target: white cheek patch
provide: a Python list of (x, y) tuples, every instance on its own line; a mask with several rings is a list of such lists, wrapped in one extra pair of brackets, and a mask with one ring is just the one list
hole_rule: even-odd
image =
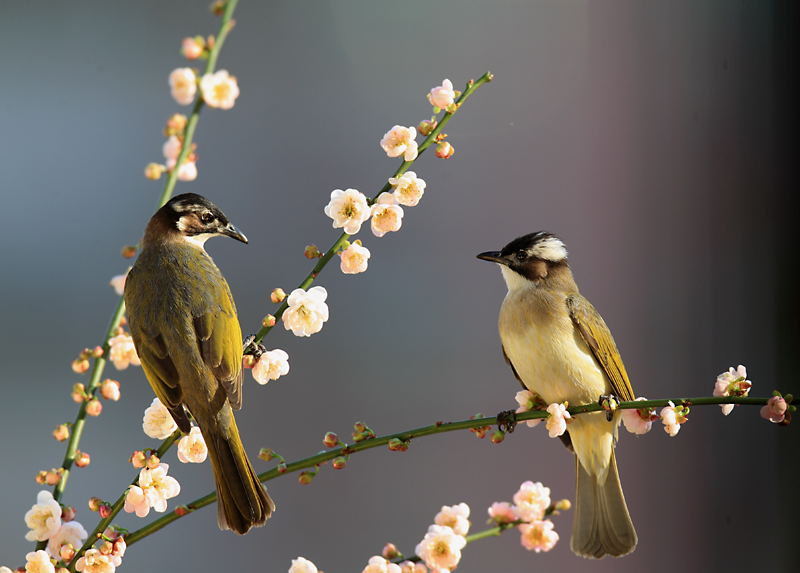
[(544, 260), (554, 262), (560, 262), (566, 259), (568, 254), (564, 244), (562, 241), (554, 237), (549, 237), (536, 244), (528, 253), (532, 256)]
[(535, 288), (536, 284), (504, 265), (499, 265), (504, 279), (507, 285), (509, 292), (514, 292), (525, 289)]
[(204, 234), (192, 235), (186, 235), (182, 236), (183, 241), (184, 241), (204, 251), (204, 243), (210, 238), (214, 236), (214, 234), (208, 233), (202, 233)]

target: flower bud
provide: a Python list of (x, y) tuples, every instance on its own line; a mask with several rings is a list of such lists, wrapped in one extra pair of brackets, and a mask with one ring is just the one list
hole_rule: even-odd
[(143, 451), (134, 451), (132, 455), (129, 459), (129, 462), (131, 462), (135, 468), (141, 468), (145, 467), (147, 459)]
[(65, 567), (60, 567), (56, 569), (55, 568), (55, 573), (70, 573), (69, 569)]
[(276, 323), (276, 319), (274, 315), (268, 314), (262, 321), (262, 325), (265, 327), (273, 327)]
[(71, 394), (72, 399), (77, 403), (82, 403), (86, 395), (85, 391), (85, 387), (82, 383), (78, 383), (73, 386), (73, 390)]
[(210, 6), (210, 10), (214, 15), (219, 16), (223, 16), (227, 0), (215, 0)]
[(100, 506), (99, 510), (99, 514), (102, 519), (104, 519), (110, 516), (112, 512), (112, 507), (108, 504), (104, 504)]
[(299, 483), (305, 485), (310, 484), (314, 478), (314, 474), (311, 473), (307, 471), (304, 471), (300, 473), (299, 478)]
[(90, 367), (89, 361), (85, 359), (77, 358), (72, 363), (72, 367), (73, 371), (79, 374), (85, 373)]
[(342, 469), (345, 467), (346, 463), (346, 458), (342, 456), (338, 456), (332, 460), (332, 465), (334, 469)]
[(103, 541), (99, 546), (100, 547), (97, 547), (101, 554), (105, 555), (109, 555), (113, 550), (113, 545), (111, 542), (107, 541)]
[(59, 483), (62, 476), (62, 468), (56, 469), (54, 468), (47, 472), (45, 482), (46, 480), (47, 485), (54, 486)]
[(102, 499), (98, 497), (93, 497), (88, 501), (90, 510), (94, 512), (98, 512), (99, 511), (100, 507), (104, 505), (104, 503)]
[(562, 499), (555, 504), (555, 510), (560, 511), (565, 511), (570, 509), (571, 507), (571, 503), (569, 499)]
[(156, 180), (160, 179), (166, 167), (154, 162), (150, 162), (152, 163), (147, 164), (144, 170), (145, 177), (150, 180)]
[(160, 463), (160, 458), (154, 454), (153, 454), (147, 458), (146, 465), (148, 469), (155, 469), (159, 467)]
[(367, 427), (365, 423), (360, 421), (355, 423), (354, 428), (356, 432), (362, 433), (366, 431)]
[(96, 346), (91, 352), (91, 356), (95, 358), (99, 358), (99, 357), (103, 356), (104, 352), (103, 348), (100, 346)]
[(283, 301), (286, 297), (286, 293), (280, 288), (275, 288), (271, 293), (270, 298), (273, 303), (279, 303)]
[(188, 507), (185, 505), (180, 505), (175, 508), (175, 514), (181, 517), (186, 515), (190, 512)]
[(436, 156), (440, 158), (446, 159), (452, 156), (454, 152), (454, 148), (446, 141), (441, 141), (437, 146), (436, 152)]
[(252, 369), (255, 365), (257, 361), (257, 359), (252, 355), (244, 355), (243, 358), (243, 367), (246, 369)]
[(46, 484), (46, 480), (47, 472), (43, 470), (38, 472), (35, 478), (35, 481), (39, 484)]
[(137, 247), (132, 245), (127, 245), (122, 248), (121, 253), (122, 256), (127, 259), (132, 258), (136, 255)]
[(317, 247), (312, 244), (310, 244), (305, 247), (304, 252), (304, 256), (309, 259), (320, 258), (322, 255)]
[(69, 432), (69, 428), (66, 424), (62, 424), (53, 429), (53, 434), (54, 438), (60, 442), (66, 441), (69, 437), (70, 433)]
[(116, 527), (114, 525), (110, 525), (104, 530), (103, 535), (109, 539), (113, 541), (117, 540), (119, 538), (120, 534)]
[(400, 554), (395, 545), (391, 543), (387, 543), (384, 547), (382, 551), (382, 555), (385, 559), (390, 560), (396, 559)]
[(167, 120), (164, 132), (165, 137), (169, 137), (173, 135), (177, 136), (182, 135), (186, 127), (188, 120), (186, 116), (177, 112)]
[(337, 434), (331, 432), (327, 432), (323, 440), (324, 445), (329, 448), (333, 448), (339, 445), (339, 440)]
[(102, 410), (102, 405), (96, 397), (93, 397), (87, 402), (85, 410), (87, 414), (95, 417), (99, 416)]
[[(189, 60), (195, 60), (202, 55), (204, 47), (204, 41), (203, 43), (198, 42), (196, 38), (190, 38), (188, 37), (183, 39), (181, 49), (181, 53)], [(201, 42), (202, 42), (202, 38), (200, 38)]]
[(287, 467), (285, 463), (283, 462), (281, 462), (277, 467), (277, 471), (281, 474), (285, 473), (287, 471)]
[(392, 451), (405, 451), (409, 448), (409, 443), (398, 438), (391, 438), (388, 443), (389, 449)]
[(262, 448), (257, 456), (261, 459), (265, 461), (269, 461), (272, 459), (276, 457), (276, 456), (271, 448)]
[(505, 434), (506, 433), (501, 430), (495, 430), (491, 435), (491, 441), (496, 444), (500, 443), (504, 440)]
[(68, 506), (63, 506), (62, 511), (62, 521), (68, 522), (74, 520), (76, 514), (76, 510), (73, 506), (67, 505)]
[(418, 133), (426, 137), (435, 129), (438, 123), (434, 118), (430, 120), (423, 120), (419, 125), (417, 129)]
[(88, 453), (82, 452), (79, 450), (77, 450), (75, 455), (74, 462), (75, 465), (81, 468), (88, 466), (90, 463), (90, 457)]
[(74, 558), (75, 554), (75, 550), (72, 544), (68, 544), (61, 547), (60, 554), (61, 558), (68, 562)]
[(109, 400), (118, 401), (120, 397), (120, 385), (118, 381), (107, 379), (102, 382), (100, 389), (100, 392), (103, 397), (104, 398)]

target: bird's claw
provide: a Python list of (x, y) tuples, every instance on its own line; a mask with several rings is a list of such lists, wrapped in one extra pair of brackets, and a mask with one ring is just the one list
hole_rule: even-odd
[(497, 415), (497, 421), (498, 429), (502, 431), (503, 430), (509, 433), (513, 433), (514, 429), (517, 424), (516, 416), (516, 412), (513, 410), (509, 410), (501, 412)]
[(617, 409), (619, 405), (619, 400), (613, 395), (601, 395), (599, 398), (599, 404), (606, 412), (607, 421), (611, 422), (613, 418), (614, 413)]
[(255, 343), (256, 334), (251, 334), (245, 338), (243, 342), (243, 354), (249, 354), (253, 356), (257, 361), (266, 351), (266, 349), (261, 343)]

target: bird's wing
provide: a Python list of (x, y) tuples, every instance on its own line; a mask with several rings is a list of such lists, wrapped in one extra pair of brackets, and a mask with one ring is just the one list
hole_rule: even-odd
[(634, 400), (634, 394), (623, 363), (611, 333), (602, 318), (588, 301), (579, 294), (575, 293), (568, 296), (566, 301), (570, 316), (581, 335), (591, 349), (596, 359), (607, 375), (611, 382), (614, 393), (617, 397), (624, 401)]
[(232, 297), (226, 283), (222, 280), (221, 288), (214, 299), (219, 304), (208, 308), (198, 316), (194, 316), (194, 325), (202, 358), (215, 377), (224, 386), (231, 408), (237, 410), (241, 408), (242, 402), (242, 340), (241, 331)]
[(505, 361), (509, 366), (512, 370), (513, 374), (520, 384), (524, 390), (528, 390), (526, 386), (520, 377), (516, 369), (507, 354), (504, 347), (502, 347), (503, 355)]

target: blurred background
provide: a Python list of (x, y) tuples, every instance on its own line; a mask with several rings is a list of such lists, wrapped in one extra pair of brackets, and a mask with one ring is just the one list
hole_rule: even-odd
[[(313, 266), (301, 253), (308, 242), (325, 249), (340, 235), (323, 212), (332, 190), (354, 187), (373, 197), (400, 162), (386, 157), (377, 142), (394, 124), (415, 125), (432, 114), (425, 94), (448, 77), (458, 90), (490, 69), (496, 80), (479, 89), (446, 127), (456, 154), (445, 162), (428, 150), (412, 168), (428, 183), (420, 206), (406, 209), (401, 231), (377, 239), (365, 228), (358, 236), (372, 252), (368, 273), (349, 276), (332, 263), (316, 281), (329, 291), (330, 319), (319, 334), (300, 340), (278, 325), (264, 343), (289, 352), (291, 373), (261, 388), (246, 374), (245, 405), (236, 418), (257, 472), (275, 466), (255, 458), (260, 447), (271, 447), (292, 461), (321, 451), (325, 431), (349, 437), (354, 421), (365, 420), (378, 435), (514, 408), (517, 383), (502, 358), (496, 320), (505, 289), (498, 269), (474, 257), (529, 232), (546, 229), (564, 238), (577, 282), (613, 331), (637, 395), (655, 398), (711, 395), (717, 374), (744, 363), (756, 397), (797, 390), (792, 361), (798, 353), (794, 216), (789, 207), (796, 160), (797, 5), (774, 1), (561, 1), (241, 2), (217, 66), (237, 76), (242, 94), (231, 111), (203, 109), (196, 135), (199, 177), (175, 190), (206, 195), (249, 237), (250, 244), (218, 240), (207, 247), (231, 285), (245, 334), (258, 330), (273, 288), (293, 289)], [(0, 484), (0, 565), (19, 566), (33, 545), (25, 541), (24, 513), (36, 502), (36, 472), (60, 465), (65, 447), (50, 436), (55, 425), (75, 419), (71, 385), (88, 380), (69, 369), (80, 350), (100, 343), (117, 297), (107, 283), (131, 264), (119, 255), (123, 245), (137, 242), (164, 186), (143, 178), (144, 166), (161, 159), (164, 120), (182, 108), (169, 97), (168, 73), (187, 64), (178, 51), (182, 37), (217, 33), (207, 0), (115, 2), (1, 1), (0, 9), (0, 159), (3, 235), (0, 251)], [(299, 554), (326, 571), (361, 571), (389, 540), (410, 556), (441, 506), (466, 502), (472, 509), (472, 532), (482, 530), (492, 501), (509, 500), (524, 480), (542, 481), (555, 499), (574, 498), (574, 460), (543, 428), (521, 427), (498, 446), (465, 431), (413, 441), (405, 454), (383, 448), (354, 456), (341, 472), (324, 465), (312, 485), (300, 486), (295, 473), (267, 484), (278, 509), (267, 525), (241, 538), (217, 528), (215, 507), (205, 508), (127, 550), (122, 570), (286, 570)], [(682, 571), (790, 569), (790, 552), (798, 538), (796, 473), (799, 428), (770, 425), (755, 407), (738, 407), (727, 418), (715, 407), (695, 407), (677, 438), (669, 438), (659, 422), (642, 438), (622, 431), (616, 457), (640, 545), (623, 560), (584, 561), (569, 551), (572, 511), (553, 519), (562, 541), (547, 555), (527, 552), (515, 531), (465, 547), (459, 573), (493, 570)], [(120, 381), (123, 398), (89, 421), (80, 448), (91, 454), (91, 466), (73, 471), (63, 501), (78, 508), (77, 520), (91, 531), (98, 517), (86, 507), (91, 495), (114, 501), (135, 473), (126, 461), (132, 451), (158, 445), (141, 432), (142, 413), (154, 396), (140, 368), (104, 373)], [(173, 451), (164, 457), (183, 489), (170, 508), (213, 490), (211, 465), (182, 465)], [(133, 531), (159, 515), (143, 519), (121, 513), (116, 522)]]

